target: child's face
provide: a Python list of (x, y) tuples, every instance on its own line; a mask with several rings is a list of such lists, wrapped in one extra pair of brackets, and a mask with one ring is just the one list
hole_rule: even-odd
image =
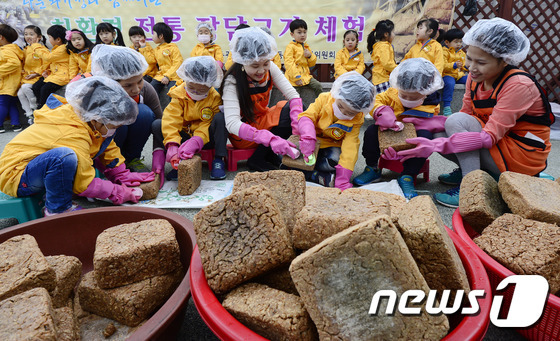
[(424, 41), (426, 41), (430, 39), (430, 35), (433, 31), (432, 29), (428, 29), (428, 27), (425, 22), (416, 29), (416, 36), (417, 40)]
[(349, 51), (354, 51), (356, 48), (358, 42), (357, 39), (356, 35), (353, 33), (348, 33), (344, 39), (344, 45), (348, 50)]
[(458, 39), (453, 39), (451, 42), (447, 41), (446, 40), (446, 44), (449, 48), (453, 48), (456, 52), (457, 51), (462, 47), (462, 39), (456, 38)]
[(140, 94), (141, 91), (143, 87), (143, 75), (139, 75), (123, 80), (119, 80), (118, 82), (127, 93), (130, 97), (135, 97)]
[(210, 87), (207, 86), (203, 84), (193, 83), (194, 82), (190, 82), (186, 83), (186, 88), (191, 94), (200, 95), (205, 95), (209, 93)]
[(209, 35), (211, 40), (213, 38), (212, 35), (211, 31), (206, 27), (201, 27), (198, 31), (197, 35)]
[(101, 40), (104, 44), (112, 44), (115, 38), (115, 33), (106, 31), (104, 31), (99, 33), (99, 36)]
[(39, 41), (38, 36), (33, 29), (25, 29), (24, 32), (24, 38), (27, 43), (28, 44), (30, 45)]
[(386, 33), (385, 35), (386, 39), (386, 41), (391, 42), (392, 42), (395, 36), (395, 34), (394, 30), (389, 33)]
[(54, 47), (55, 46), (61, 45), (62, 43), (60, 38), (58, 38), (54, 39), (51, 35), (48, 35), (49, 40), (50, 44)]
[(399, 90), (398, 92), (398, 96), (402, 99), (408, 101), (413, 102), (422, 100), (423, 101), (427, 96), (417, 92), (413, 92), (409, 91)]
[(303, 43), (306, 41), (307, 37), (307, 30), (303, 28), (299, 28), (290, 33), (290, 34), (295, 41), (299, 43)]
[(152, 39), (155, 44), (160, 44), (164, 42), (163, 35), (164, 34), (158, 35), (158, 33), (154, 31), (154, 33)]
[(478, 47), (470, 46), (469, 47), (466, 53), (466, 59), (465, 63), (471, 76), (472, 82), (484, 82), (487, 84), (492, 84), (507, 65), (503, 60), (494, 57)]
[(243, 66), (247, 75), (254, 81), (259, 82), (264, 78), (266, 74), (270, 69), (270, 63), (269, 59), (264, 61), (254, 62), (248, 65)]
[(71, 44), (79, 51), (80, 51), (85, 48), (85, 42), (83, 38), (80, 33), (76, 32), (73, 32), (72, 35), (71, 40)]
[(360, 112), (358, 111), (356, 111), (349, 106), (346, 102), (340, 99), (336, 99), (335, 102), (335, 104), (343, 115), (350, 116), (354, 117), (356, 115)]
[(137, 34), (139, 35), (134, 35), (130, 36), (130, 39), (134, 46), (136, 47), (140, 47), (141, 46), (140, 42), (145, 43), (145, 37), (141, 35)]

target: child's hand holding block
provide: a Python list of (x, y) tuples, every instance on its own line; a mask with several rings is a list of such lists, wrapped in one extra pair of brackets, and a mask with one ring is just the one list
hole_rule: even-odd
[(154, 181), (149, 182), (140, 184), (140, 188), (142, 189), (143, 193), (142, 197), (140, 199), (141, 201), (146, 200), (151, 200), (157, 198), (160, 188), (160, 175), (156, 173)]
[(393, 147), (394, 151), (399, 151), (413, 148), (417, 145), (407, 143), (406, 139), (416, 138), (417, 136), (415, 128), (412, 123), (404, 123), (404, 130), (397, 132), (389, 129), (384, 131), (378, 130), (378, 136), (379, 144), (381, 155), (389, 147)]
[[(307, 165), (304, 160), (303, 154), (301, 154), (297, 159), (293, 159), (287, 155), (284, 155), (282, 159), (282, 164), (288, 167), (293, 168), (305, 170), (314, 170), (315, 164)], [(293, 135), (289, 137), (288, 141), (294, 143), (299, 150), (299, 135)], [(316, 161), (318, 151), (321, 143), (317, 140), (313, 154), (312, 153), (313, 157)], [(311, 155), (309, 159), (312, 159)]]

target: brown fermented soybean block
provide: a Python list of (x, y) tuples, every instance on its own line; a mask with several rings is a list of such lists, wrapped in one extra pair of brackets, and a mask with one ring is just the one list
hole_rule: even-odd
[(373, 296), (379, 290), (395, 290), (399, 298), (407, 290), (422, 290), (427, 293), (430, 289), (420, 272), (401, 235), (388, 216), (378, 217), (356, 225), (326, 239), (297, 257), (290, 266), (292, 277), (308, 312), (317, 327), (321, 340), (409, 340), (423, 339), (439, 340), (448, 333), (449, 325), (445, 315), (429, 316), (422, 305), (420, 315), (402, 315), (396, 308), (394, 314), (386, 315), (384, 306), (375, 314), (368, 314)]
[(181, 161), (178, 167), (178, 192), (180, 196), (190, 195), (195, 192), (201, 183), (202, 173), (202, 161), (199, 155), (195, 154), (193, 158)]
[(79, 332), (76, 325), (74, 317), (72, 308), (67, 307), (63, 307), (54, 310), (54, 321), (56, 326), (57, 334), (57, 341), (74, 341), (79, 340)]
[(300, 296), (299, 295), (289, 272), (289, 265), (285, 265), (271, 270), (265, 274), (258, 277), (254, 279), (254, 282), (266, 285), (272, 288), (283, 291), (287, 293)]
[(398, 132), (389, 129), (384, 131), (378, 130), (378, 134), (379, 146), (381, 154), (383, 154), (384, 150), (389, 147), (393, 147), (397, 151), (413, 148), (416, 145), (407, 143), (405, 139), (416, 138), (417, 136), (416, 131), (414, 125), (411, 123), (404, 123), (404, 128), (402, 131)]
[(39, 247), (34, 237), (28, 234), (13, 237), (0, 244), (0, 300), (10, 297), (36, 287), (43, 287), (50, 292), (55, 289), (56, 281), (55, 271), (49, 265)]
[(398, 225), (400, 232), (429, 287), (440, 292), (445, 289), (454, 290), (464, 290), (466, 295), (470, 290), (467, 275), (454, 245), (446, 230), (440, 215), (430, 196), (423, 195), (411, 199), (403, 210), (399, 213)]
[(479, 233), (495, 219), (503, 214), (507, 211), (507, 207), (500, 194), (496, 180), (490, 175), (484, 171), (480, 170), (470, 171), (463, 179), (460, 186), (459, 203), (459, 211), (464, 220), (475, 230)]
[(56, 286), (51, 295), (52, 299), (53, 308), (60, 308), (67, 305), (72, 292), (81, 277), (82, 268), (82, 264), (78, 258), (71, 256), (60, 255), (58, 256), (47, 256), (46, 259), (48, 263), (54, 270), (56, 274)]
[[(296, 159), (292, 159), (289, 155), (284, 155), (282, 159), (282, 164), (286, 166), (291, 168), (295, 168), (305, 170), (314, 170), (315, 164), (311, 165), (307, 165), (304, 160), (303, 154), (299, 154), (301, 155)], [(294, 143), (294, 144), (298, 150), (300, 149), (299, 144), (299, 136), (295, 135), (291, 135), (288, 139), (288, 141)], [(313, 154), (316, 160), (320, 145), (320, 142), (316, 140), (316, 145)]]
[(506, 213), (485, 228), (481, 235), (475, 238), (474, 242), (485, 252), (497, 261), (518, 275), (540, 275), (546, 278), (549, 284), (551, 293), (556, 293), (560, 288), (560, 228), (556, 225), (523, 218), (517, 215)]
[(313, 340), (317, 339), (317, 332), (300, 298), (299, 297), (261, 284), (253, 283), (249, 283), (235, 289), (226, 296), (222, 304), (226, 310), (242, 323), (258, 334), (271, 340), (292, 340), (296, 341), (303, 340)]
[(544, 222), (560, 224), (560, 183), (547, 179), (543, 179), (523, 174), (508, 171), (501, 174), (499, 179), (498, 186), (503, 199), (506, 202), (512, 213), (517, 214), (525, 218)]
[(302, 208), (305, 204), (305, 192), (306, 184), (304, 175), (301, 171), (287, 170), (276, 170), (265, 172), (241, 172), (236, 175), (234, 179), (232, 194), (255, 185), (264, 185), (269, 191), (276, 201), (278, 207), (286, 223), (287, 228), (291, 231), (295, 220), (295, 216)]
[(32, 289), (4, 300), (0, 302), (0, 340), (56, 340), (56, 331), (53, 316), (54, 312), (49, 294), (43, 287)]
[(142, 221), (120, 225), (104, 230), (97, 238), (93, 262), (97, 283), (102, 288), (112, 288), (139, 281), (151, 277), (168, 273), (181, 267), (179, 246), (175, 236), (175, 230), (167, 220), (161, 219), (149, 219)]
[(222, 294), (227, 292), (240, 284), (264, 273), (271, 269), (291, 261), (295, 256), (288, 230), (277, 206), (276, 201), (264, 185), (258, 185), (238, 192), (205, 207), (196, 214), (193, 221), (203, 268), (209, 285), (215, 293)]
[(336, 201), (338, 197), (342, 192), (340, 189), (320, 186), (307, 186), (305, 193), (305, 206), (319, 208), (324, 207), (324, 205), (333, 205)]
[(143, 192), (143, 194), (140, 200), (151, 200), (157, 198), (160, 188), (160, 175), (156, 174), (154, 180), (150, 182), (146, 183), (142, 183), (140, 186)]
[(109, 318), (117, 321), (128, 326), (135, 326), (144, 320), (157, 308), (167, 300), (183, 277), (184, 272), (180, 269), (171, 273), (152, 277), (138, 282), (112, 289), (103, 289), (98, 286), (94, 278), (93, 271), (85, 274), (78, 287), (79, 302), (83, 310), (88, 311), (97, 315)]
[[(364, 189), (354, 188), (346, 190), (336, 197), (330, 196), (323, 198), (311, 199), (311, 205), (306, 205), (296, 216), (296, 220), (292, 236), (294, 245), (297, 249), (308, 249), (317, 244), (326, 238), (349, 227), (370, 219), (378, 215), (391, 215), (389, 202), (386, 197), (376, 192)], [(315, 202), (319, 203), (321, 199), (324, 204), (320, 205), (312, 204)], [(323, 195), (320, 191), (315, 193), (319, 196)]]

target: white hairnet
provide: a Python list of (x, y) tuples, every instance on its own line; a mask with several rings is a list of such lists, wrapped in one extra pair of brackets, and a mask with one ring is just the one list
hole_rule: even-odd
[(142, 75), (149, 65), (142, 54), (128, 47), (101, 44), (95, 46), (92, 52), (91, 73), (96, 76), (102, 76), (110, 78), (114, 80), (122, 80), (137, 76)]
[(240, 64), (245, 65), (255, 62), (273, 59), (277, 53), (277, 44), (273, 37), (265, 32), (261, 28), (255, 27), (250, 27), (245, 29), (235, 31), (230, 43), (230, 48), (233, 61)]
[(413, 58), (402, 61), (391, 73), (389, 81), (391, 87), (404, 91), (417, 92), (423, 95), (429, 95), (442, 88), (444, 85), (442, 77), (438, 70), (433, 63), (423, 58)]
[(93, 120), (107, 124), (120, 125), (126, 125), (134, 123), (138, 114), (138, 105), (116, 81), (106, 77), (96, 76), (92, 76), (75, 81), (68, 84), (66, 89), (65, 96), (68, 102), (73, 108), (78, 116), (85, 122)]
[(201, 84), (211, 87), (219, 88), (224, 74), (214, 58), (209, 56), (188, 57), (177, 70), (177, 75), (186, 82)]
[(518, 66), (526, 57), (530, 48), (530, 42), (526, 35), (512, 22), (499, 18), (495, 18), (487, 20), (478, 20), (463, 37), (463, 41), (465, 45), (474, 46), (479, 48), (496, 58), (501, 58), (508, 64)]
[(201, 22), (197, 25), (196, 29), (196, 33), (198, 36), (199, 29), (203, 27), (209, 29), (211, 35), (211, 39), (212, 41), (215, 40), (216, 35), (214, 29), (210, 23), (208, 22)]
[(332, 86), (330, 93), (333, 98), (342, 100), (350, 106), (353, 110), (361, 112), (368, 112), (372, 110), (375, 100), (375, 89), (372, 83), (355, 71), (351, 71), (343, 74), (336, 79)]

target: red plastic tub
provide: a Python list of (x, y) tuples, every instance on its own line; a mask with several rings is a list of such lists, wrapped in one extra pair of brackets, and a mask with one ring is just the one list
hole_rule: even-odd
[[(193, 248), (197, 244), (192, 222), (177, 214), (159, 209), (128, 206), (124, 207), (106, 207), (82, 210), (35, 220), (0, 230), (0, 243), (16, 235), (27, 234), (34, 236), (44, 255), (68, 255), (75, 256), (81, 260), (83, 273), (93, 270), (93, 256), (97, 237), (103, 230), (116, 225), (148, 219), (165, 219), (169, 221), (175, 230), (180, 249), (180, 258), (185, 270), (189, 270)], [(170, 298), (140, 327), (129, 336), (126, 340), (172, 340), (176, 338), (184, 318), (184, 313), (190, 294), (189, 272), (188, 271)]]
[[(245, 340), (267, 340), (245, 326), (237, 320), (224, 309), (208, 285), (205, 276), (202, 266), (198, 247), (195, 247), (190, 268), (191, 287), (193, 300), (200, 315), (204, 321), (217, 337), (224, 341)], [(482, 340), (487, 331), (489, 324), (489, 313), (491, 305), (491, 297), (487, 295), (483, 298), (479, 298), (480, 312), (475, 315), (463, 317), (458, 324), (443, 340), (467, 341), (472, 340)], [(490, 286), (487, 274), (482, 264), (477, 258), (475, 253), (451, 230), (447, 229), (462, 261), (468, 276), (471, 289), (480, 289), (490, 293)]]
[[(454, 229), (457, 233), (470, 247), (474, 251), (485, 267), (489, 278), (493, 295), (495, 295), (497, 285), (505, 278), (514, 274), (514, 273), (496, 261), (487, 254), (474, 243), (473, 239), (479, 235), (476, 231), (471, 228), (462, 218), (458, 208), (454, 213), (452, 219), (452, 224)], [(550, 293), (542, 317), (532, 327), (520, 328), (514, 329), (519, 333), (530, 340), (560, 340), (560, 298)], [(514, 289), (510, 285), (505, 292), (498, 293), (504, 296), (503, 301), (503, 306), (507, 308), (511, 302)]]

